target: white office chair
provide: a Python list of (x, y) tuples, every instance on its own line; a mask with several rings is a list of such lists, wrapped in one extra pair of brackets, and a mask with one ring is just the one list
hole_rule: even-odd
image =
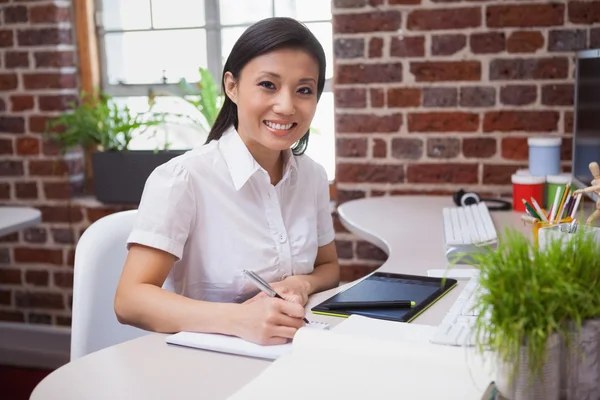
[(147, 331), (119, 323), (114, 312), (114, 298), (117, 286), (127, 254), (126, 240), (132, 229), (137, 210), (130, 210), (116, 213), (102, 218), (89, 226), (79, 240), (76, 247), (74, 267), (74, 275), (70, 361), (72, 361), (87, 354), (150, 333)]

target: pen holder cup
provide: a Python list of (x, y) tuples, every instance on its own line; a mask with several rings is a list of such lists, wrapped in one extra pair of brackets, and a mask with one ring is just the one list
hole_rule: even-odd
[(545, 229), (556, 227), (556, 229), (560, 229), (557, 227), (561, 224), (564, 224), (572, 222), (572, 217), (567, 217), (563, 219), (556, 222), (547, 222), (541, 221), (536, 219), (532, 224), (532, 231), (535, 247), (539, 247), (540, 230)]
[[(540, 250), (544, 249), (553, 241), (561, 241), (561, 243), (566, 243), (572, 237), (573, 233), (570, 233), (565, 229), (569, 224), (565, 222), (560, 222), (562, 223), (539, 227), (538, 234), (537, 245)], [(594, 235), (596, 241), (600, 241), (600, 228), (586, 225), (581, 225), (577, 228), (582, 229), (585, 233)]]

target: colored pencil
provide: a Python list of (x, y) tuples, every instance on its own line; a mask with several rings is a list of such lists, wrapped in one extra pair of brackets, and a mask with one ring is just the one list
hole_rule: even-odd
[(538, 203), (535, 199), (536, 198), (531, 197), (531, 200), (532, 204), (536, 211), (540, 216), (542, 221), (547, 222), (548, 222), (547, 216), (546, 215)]
[(530, 212), (531, 216), (540, 220), (542, 220), (542, 219), (537, 213), (531, 205), (524, 199), (522, 199), (522, 201), (526, 208)]

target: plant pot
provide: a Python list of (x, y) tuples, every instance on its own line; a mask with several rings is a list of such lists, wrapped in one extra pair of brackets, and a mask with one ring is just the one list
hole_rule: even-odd
[(548, 340), (546, 350), (547, 359), (542, 369), (542, 376), (534, 379), (531, 378), (529, 371), (530, 367), (528, 362), (527, 347), (521, 347), (519, 365), (503, 363), (500, 359), (498, 362), (498, 367), (496, 384), (502, 397), (508, 400), (560, 400), (560, 354), (561, 344), (559, 334), (554, 334)]
[(153, 151), (145, 151), (137, 150), (122, 152), (93, 152), (92, 157), (92, 162), (94, 173), (94, 192), (97, 199), (103, 203), (112, 204), (139, 204), (146, 180), (152, 171), (160, 165), (186, 152), (185, 150)]
[(584, 321), (580, 330), (574, 332), (570, 339), (570, 343), (563, 347), (563, 360), (561, 363), (564, 369), (560, 376), (564, 377), (562, 385), (564, 397), (568, 400), (596, 400), (600, 399), (600, 318)]

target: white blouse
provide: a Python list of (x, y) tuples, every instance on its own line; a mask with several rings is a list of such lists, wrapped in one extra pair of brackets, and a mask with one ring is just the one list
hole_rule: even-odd
[(139, 207), (134, 227), (128, 239), (127, 246), (136, 243), (162, 250), (174, 255), (177, 259), (163, 286), (167, 290), (195, 299), (218, 302), (241, 302), (258, 293), (257, 289), (243, 277), (242, 269), (252, 269), (269, 282), (282, 280), (291, 275), (310, 274), (313, 270), (318, 248), (334, 241), (334, 231), (329, 205), (329, 187), (325, 169), (305, 155), (294, 157), (290, 151), (285, 152), (283, 178), (276, 186), (271, 185), (269, 175), (254, 159), (235, 129), (231, 128), (220, 139), (177, 157), (155, 169), (147, 180)]

